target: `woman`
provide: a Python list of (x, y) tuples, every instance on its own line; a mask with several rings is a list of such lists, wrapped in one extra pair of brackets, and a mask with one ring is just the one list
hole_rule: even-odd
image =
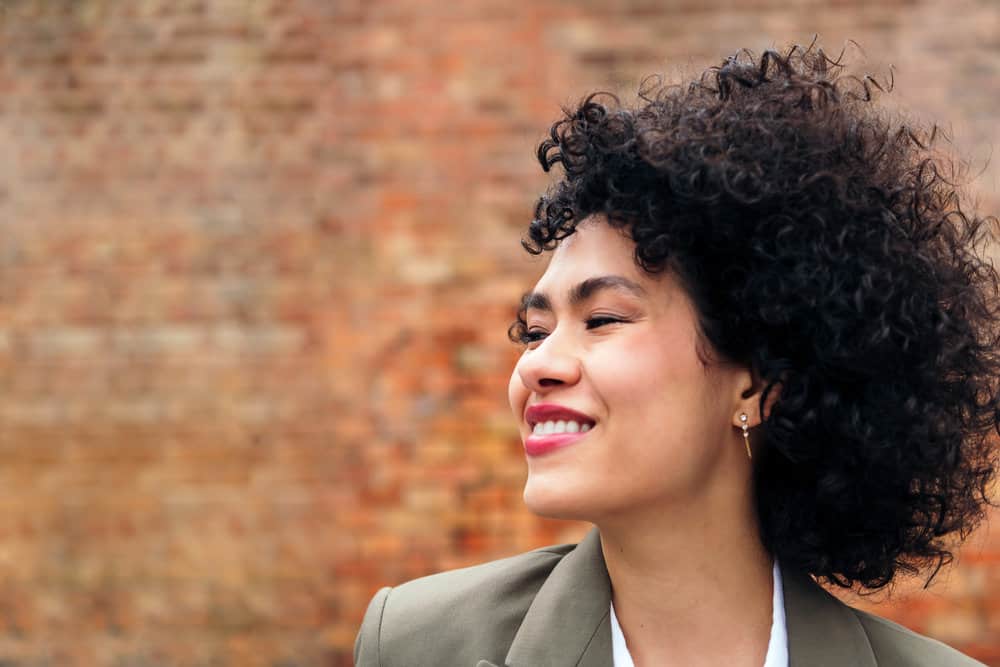
[(369, 607), (354, 650), (357, 665), (661, 666), (979, 665), (942, 644), (836, 601), (813, 580), (871, 590), (887, 586), (899, 572), (935, 571), (951, 559), (949, 538), (965, 536), (982, 517), (986, 491), (995, 470), (994, 432), (1000, 432), (998, 275), (981, 253), (997, 220), (964, 212), (949, 176), (949, 161), (932, 150), (929, 138), (891, 120), (872, 103), (875, 82), (839, 76), (840, 65), (818, 50), (793, 48), (786, 53), (738, 54), (686, 86), (645, 86), (635, 107), (625, 108), (612, 96), (593, 95), (555, 124), (537, 153), (544, 170), (560, 163), (566, 175), (539, 202), (524, 245), (532, 254), (553, 250), (548, 268), (524, 301), (510, 334), (526, 347), (510, 379), (509, 399), (522, 433), (528, 466), (525, 501), (539, 515), (591, 521), (596, 527), (580, 544), (553, 547), (468, 569), (436, 575), (378, 592)]

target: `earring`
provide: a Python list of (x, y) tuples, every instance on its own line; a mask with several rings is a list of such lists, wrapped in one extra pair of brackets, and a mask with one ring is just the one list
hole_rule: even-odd
[(740, 417), (742, 432), (748, 458), (752, 460), (752, 455), (750, 446), (749, 437), (748, 415), (745, 413), (741, 413)]

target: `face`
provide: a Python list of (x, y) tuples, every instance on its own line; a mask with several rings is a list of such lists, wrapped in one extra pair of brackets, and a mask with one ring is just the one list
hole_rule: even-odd
[[(596, 521), (636, 510), (657, 510), (681, 503), (690, 503), (749, 477), (741, 433), (733, 424), (749, 375), (744, 369), (714, 361), (704, 364), (699, 358), (696, 312), (689, 298), (669, 271), (651, 277), (634, 264), (634, 242), (598, 218), (585, 219), (553, 252), (548, 267), (536, 285), (526, 313), (529, 341), (511, 376), (508, 397), (526, 448), (528, 475), (524, 495), (527, 506), (540, 515)], [(533, 434), (535, 421), (577, 421), (577, 433)]]

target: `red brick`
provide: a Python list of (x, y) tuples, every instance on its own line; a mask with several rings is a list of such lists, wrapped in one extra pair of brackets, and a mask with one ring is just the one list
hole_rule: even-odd
[[(997, 136), (1000, 7), (974, 0), (817, 5), (809, 0), (534, 3), (327, 0), (146, 0), (139, 2), (0, 0), (0, 222), (0, 461), (0, 658), (21, 664), (348, 665), (354, 633), (370, 595), (381, 585), (581, 536), (586, 526), (535, 519), (520, 503), (524, 469), (516, 427), (504, 401), (516, 353), (505, 336), (517, 296), (538, 277), (545, 260), (529, 260), (517, 242), (545, 183), (532, 153), (562, 105), (597, 87), (631, 91), (643, 74), (699, 68), (744, 45), (758, 50), (819, 34), (830, 52), (852, 37), (862, 43), (874, 72), (895, 64), (897, 91), (888, 100), (953, 128), (956, 147), (979, 167)], [(1000, 665), (1000, 546), (996, 529), (973, 537), (944, 581), (927, 591), (904, 581), (897, 596), (870, 607), (953, 643), (989, 664)], [(1000, 207), (995, 159), (971, 185), (985, 209)]]

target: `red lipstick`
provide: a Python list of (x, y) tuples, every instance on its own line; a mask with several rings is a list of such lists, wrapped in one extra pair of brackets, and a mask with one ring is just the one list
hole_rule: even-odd
[(557, 433), (531, 433), (525, 440), (524, 445), (527, 456), (540, 456), (575, 443), (588, 435), (596, 423), (594, 419), (585, 414), (557, 404), (540, 404), (529, 407), (525, 412), (525, 420), (533, 430), (537, 423), (564, 421), (576, 421), (582, 429), (586, 426), (589, 430), (585, 431)]

